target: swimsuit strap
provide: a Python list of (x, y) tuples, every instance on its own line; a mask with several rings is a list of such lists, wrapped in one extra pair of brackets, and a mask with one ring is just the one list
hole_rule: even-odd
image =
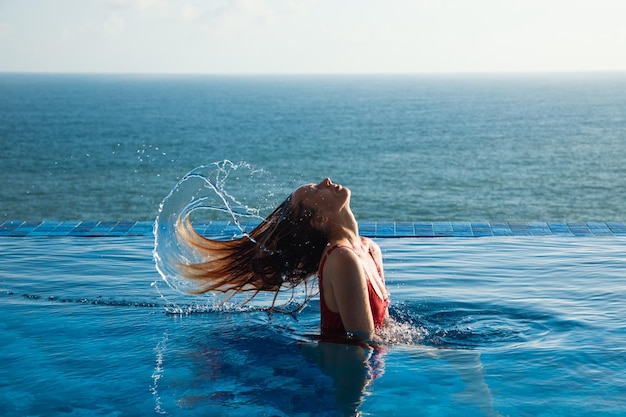
[(382, 281), (385, 282), (384, 277), (382, 273), (379, 265), (377, 261), (371, 246), (370, 247), (368, 251), (370, 255), (370, 256), (374, 262), (375, 266), (376, 266), (377, 272)]
[[(320, 262), (318, 270), (318, 274), (321, 279), (323, 269), (328, 256), (336, 249), (340, 247), (344, 247), (354, 252), (353, 248), (346, 245), (336, 244), (331, 246), (326, 253)], [(376, 260), (373, 252), (371, 247), (367, 250), (373, 260), (380, 278), (382, 278), (381, 270)]]
[(323, 268), (328, 256), (336, 249), (340, 247), (345, 247), (350, 249), (349, 247), (345, 245), (335, 244), (328, 250), (322, 259), (319, 266), (318, 273), (318, 274), (321, 279)]

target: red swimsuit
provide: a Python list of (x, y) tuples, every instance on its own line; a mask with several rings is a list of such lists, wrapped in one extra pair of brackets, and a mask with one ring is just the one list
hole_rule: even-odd
[[(330, 248), (322, 259), (320, 263), (318, 275), (319, 277), (320, 302), (321, 318), (321, 326), (322, 334), (326, 334), (331, 333), (335, 334), (340, 333), (345, 333), (345, 329), (339, 313), (331, 311), (326, 305), (323, 294), (323, 283), (322, 274), (324, 265), (327, 258), (334, 250), (343, 245), (335, 245)], [(379, 329), (383, 327), (384, 321), (389, 303), (389, 297), (382, 299), (376, 292), (372, 285), (370, 278), (368, 276), (367, 284), (370, 306), (372, 313), (375, 328)], [(376, 261), (370, 248), (369, 253), (376, 264)], [(377, 269), (380, 277), (382, 278), (380, 268), (377, 264)]]

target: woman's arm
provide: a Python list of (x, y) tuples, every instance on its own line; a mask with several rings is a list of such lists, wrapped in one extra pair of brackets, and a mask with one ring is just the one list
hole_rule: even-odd
[(375, 339), (373, 319), (371, 311), (367, 286), (367, 280), (361, 262), (354, 252), (347, 248), (340, 247), (329, 256), (324, 267), (323, 275), (325, 288), (329, 285), (331, 294), (325, 294), (325, 300), (329, 308), (339, 313), (346, 330), (365, 340), (371, 340)]
[[(375, 262), (377, 266), (384, 285), (385, 285), (385, 293), (384, 291), (385, 296), (389, 296), (389, 292), (386, 288), (384, 271), (382, 253), (379, 246), (375, 242), (370, 239), (367, 239), (369, 247), (369, 249), (373, 255)], [(389, 324), (390, 317), (388, 309), (385, 314), (385, 325)]]

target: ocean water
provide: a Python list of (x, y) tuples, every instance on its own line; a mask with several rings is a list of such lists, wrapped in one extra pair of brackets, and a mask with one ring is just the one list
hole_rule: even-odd
[[(319, 332), (319, 305), (313, 299), (300, 314), (276, 314), (233, 308), (211, 310), (213, 298), (184, 296), (164, 285), (151, 260), (152, 238), (0, 238), (0, 335), (0, 415), (8, 416), (341, 416), (351, 405), (367, 416), (626, 416), (626, 329), (623, 318), (626, 314), (626, 240), (622, 238), (509, 237), (416, 239), (379, 239), (392, 298), (391, 315), (395, 322), (385, 334), (387, 345), (375, 351), (355, 347), (316, 343)], [(188, 314), (167, 314), (175, 308)]]
[[(625, 216), (623, 191), (626, 187), (626, 73), (591, 74), (355, 76), (292, 76), (242, 77), (196, 76), (0, 74), (0, 220), (154, 220), (161, 201), (183, 175), (196, 167), (224, 160), (243, 161), (273, 178), (260, 185), (275, 195), (275, 205), (298, 185), (329, 177), (353, 189), (353, 208), (358, 220), (415, 221), (455, 220), (492, 221), (623, 221)], [(261, 184), (240, 182), (231, 192), (242, 198)]]

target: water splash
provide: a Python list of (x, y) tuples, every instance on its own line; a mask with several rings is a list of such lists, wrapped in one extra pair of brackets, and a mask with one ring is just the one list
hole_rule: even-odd
[[(197, 263), (206, 260), (175, 231), (177, 223), (190, 220), (195, 230), (201, 234), (213, 222), (218, 221), (228, 223), (222, 236), (209, 236), (214, 239), (229, 239), (247, 237), (249, 231), (277, 206), (287, 195), (277, 196), (275, 192), (279, 183), (269, 172), (253, 168), (250, 164), (244, 162), (236, 163), (225, 160), (196, 168), (184, 176), (160, 205), (154, 228), (155, 243), (153, 254), (157, 269), (164, 281), (178, 293), (192, 293), (196, 288), (195, 283), (180, 276), (176, 265)], [(258, 309), (282, 306), (290, 312), (299, 304), (293, 301), (302, 298), (307, 299), (316, 290), (310, 285), (305, 285), (290, 291), (278, 294), (230, 293), (213, 293), (203, 296), (201, 305), (194, 305), (193, 312), (214, 308), (228, 306), (234, 308), (245, 305), (249, 308)], [(185, 311), (174, 308), (174, 312), (185, 315)], [(162, 298), (166, 298), (163, 293), (159, 292)]]
[(387, 345), (420, 345), (428, 335), (428, 329), (421, 327), (419, 327), (412, 323), (404, 321), (397, 321), (391, 317), (382, 329), (378, 331), (378, 334)]
[(157, 345), (154, 350), (156, 355), (154, 371), (153, 370), (152, 377), (153, 382), (150, 388), (150, 392), (152, 393), (155, 403), (154, 411), (158, 414), (164, 415), (168, 413), (163, 408), (163, 403), (159, 391), (159, 382), (164, 373), (163, 360), (167, 350), (168, 332), (166, 331), (163, 336), (162, 340)]

